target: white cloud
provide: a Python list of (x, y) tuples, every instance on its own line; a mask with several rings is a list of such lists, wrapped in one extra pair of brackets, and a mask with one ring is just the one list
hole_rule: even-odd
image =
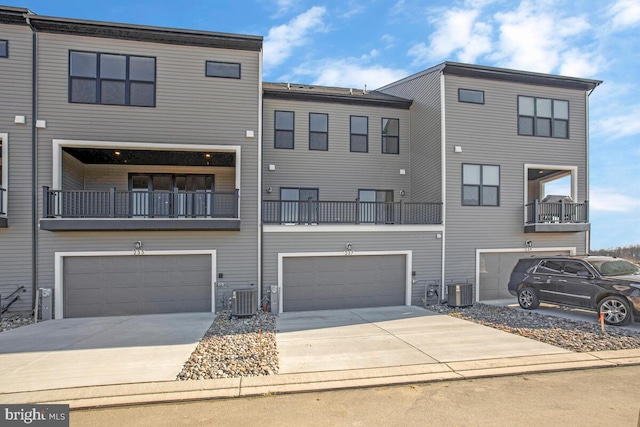
[(347, 19), (358, 14), (363, 13), (366, 9), (364, 5), (358, 3), (353, 1), (349, 1), (347, 5), (346, 5), (348, 9), (347, 11), (340, 14), (338, 18)]
[(516, 10), (496, 13), (495, 18), (498, 24), (499, 38), (494, 53), (489, 57), (503, 67), (550, 73), (557, 68), (561, 68), (566, 61), (571, 61), (579, 56), (581, 52), (569, 50), (569, 41), (585, 33), (591, 28), (587, 20), (583, 17), (563, 17), (557, 8), (544, 2), (534, 2), (523, 0)]
[(476, 9), (456, 9), (448, 10), (432, 19), (437, 28), (430, 38), (430, 42), (428, 46), (424, 43), (418, 43), (409, 50), (408, 54), (414, 58), (414, 65), (421, 65), (446, 58), (456, 51), (458, 61), (467, 62), (475, 62), (478, 57), (491, 51), (491, 35), (492, 29), (491, 25), (478, 21), (480, 10)]
[(396, 38), (393, 36), (389, 34), (383, 34), (385, 35), (381, 36), (380, 40), (386, 44), (385, 48), (388, 48), (393, 47), (396, 41)]
[(305, 12), (295, 17), (285, 24), (271, 28), (264, 40), (264, 53), (263, 57), (265, 67), (274, 66), (280, 64), (290, 57), (294, 49), (302, 46), (308, 43), (308, 37), (310, 33), (324, 31), (325, 27), (323, 20), (326, 10), (324, 7), (314, 6)]
[(640, 209), (640, 198), (635, 197), (624, 194), (616, 193), (612, 188), (596, 188), (590, 190), (589, 208), (595, 211), (608, 212), (632, 212)]
[(607, 117), (598, 120), (592, 128), (593, 132), (598, 135), (608, 139), (613, 140), (629, 136), (640, 134), (640, 105), (630, 105), (625, 108), (625, 113), (619, 115)]
[(314, 79), (312, 84), (327, 86), (362, 88), (366, 85), (369, 90), (380, 87), (404, 77), (407, 75), (407, 71), (402, 69), (396, 69), (385, 67), (378, 65), (367, 65), (366, 63), (371, 56), (368, 54), (359, 58), (331, 59), (306, 63), (296, 68), (292, 77), (310, 77)]
[(566, 51), (561, 54), (561, 64), (559, 70), (559, 74), (567, 76), (580, 77), (588, 77), (597, 75), (604, 65), (604, 59), (597, 54), (589, 51), (582, 51), (576, 48), (573, 48)]
[(292, 9), (296, 4), (296, 0), (276, 0), (277, 11), (273, 17), (278, 17), (283, 15)]
[(640, 2), (637, 0), (618, 0), (611, 8), (609, 11), (609, 16), (611, 16), (611, 21), (613, 28), (618, 30), (638, 25), (640, 24)]

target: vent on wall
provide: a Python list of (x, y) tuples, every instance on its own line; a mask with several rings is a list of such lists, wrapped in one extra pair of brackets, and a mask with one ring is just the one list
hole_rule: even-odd
[(257, 306), (257, 290), (252, 288), (253, 289), (245, 289), (235, 290), (232, 292), (231, 307), (232, 316), (250, 316), (256, 314)]

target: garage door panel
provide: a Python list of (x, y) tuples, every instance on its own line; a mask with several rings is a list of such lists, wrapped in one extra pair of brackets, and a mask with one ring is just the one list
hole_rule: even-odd
[(508, 283), (510, 279), (511, 271), (519, 259), (531, 256), (540, 256), (562, 254), (568, 254), (568, 251), (539, 252), (528, 251), (528, 252), (480, 253), (479, 277), (480, 281), (479, 286), (479, 300), (485, 300), (509, 298), (514, 298), (508, 291)]
[(132, 256), (65, 257), (63, 264), (63, 304), (65, 317), (107, 316), (185, 312), (210, 312), (212, 287), (211, 264), (211, 255), (184, 255), (179, 256), (159, 255)]
[(297, 311), (401, 305), (405, 303), (406, 282), (405, 275), (406, 256), (402, 255), (360, 256), (299, 257), (285, 258), (283, 264), (283, 311)]

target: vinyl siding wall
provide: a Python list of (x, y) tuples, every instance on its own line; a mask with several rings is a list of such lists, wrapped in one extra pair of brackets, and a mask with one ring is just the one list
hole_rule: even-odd
[(129, 174), (133, 173), (148, 174), (199, 174), (214, 175), (215, 191), (220, 192), (233, 192), (235, 188), (235, 169), (231, 167), (215, 167), (201, 166), (197, 167), (181, 166), (135, 165), (110, 165), (84, 164), (66, 153), (63, 153), (63, 190), (70, 190), (107, 191), (112, 188), (125, 191), (129, 189)]
[(411, 152), (411, 192), (416, 200), (435, 202), (442, 202), (441, 135), (441, 109), (440, 72), (435, 71), (385, 88), (381, 92), (414, 100), (410, 110), (411, 124), (411, 140), (410, 144)]
[[(0, 71), (2, 75), (0, 82), (0, 133), (8, 133), (9, 156), (3, 159), (3, 166), (8, 168), (8, 183), (3, 182), (3, 187), (8, 185), (7, 207), (8, 228), (0, 228), (0, 294), (5, 298), (19, 286), (24, 286), (27, 292), (20, 294), (20, 299), (11, 306), (10, 312), (31, 310), (32, 256), (32, 248), (31, 175), (32, 171), (31, 162), (31, 127), (33, 118), (31, 114), (31, 76), (32, 34), (29, 28), (24, 26), (0, 24), (0, 38), (9, 42), (9, 58), (0, 58)], [(26, 125), (13, 124), (15, 115), (26, 116)]]
[[(585, 96), (583, 91), (450, 76), (446, 76), (446, 198), (446, 280), (458, 281), (468, 279), (475, 282), (475, 252), (477, 248), (525, 248), (525, 240), (531, 240), (534, 247), (576, 247), (578, 253), (586, 252), (586, 233), (524, 233), (524, 164), (578, 166), (578, 201), (587, 200), (586, 187)], [(517, 95), (523, 95), (568, 100), (570, 104), (570, 139), (517, 136)], [(466, 206), (461, 205), (462, 163), (500, 165), (500, 207)], [(485, 91), (485, 105), (458, 102), (458, 87)], [(463, 146), (463, 153), (453, 153), (455, 145)]]
[[(358, 196), (358, 189), (394, 190), (394, 201), (430, 202), (411, 196), (410, 185), (411, 172), (409, 139), (410, 119), (408, 110), (365, 106), (356, 106), (344, 104), (264, 99), (263, 196), (265, 200), (279, 200), (281, 187), (306, 188), (319, 188), (319, 199), (326, 201), (354, 201)], [(274, 149), (274, 114), (276, 110), (295, 111), (294, 149)], [(328, 114), (328, 151), (309, 150), (309, 112)], [(350, 118), (352, 116), (368, 116), (368, 153), (350, 152)], [(399, 154), (382, 154), (382, 118), (398, 118), (400, 123)], [(271, 164), (277, 168), (273, 171), (267, 170)], [(272, 193), (266, 193), (267, 187), (272, 187)], [(400, 190), (405, 190), (405, 197), (400, 196)], [(401, 169), (405, 169), (406, 175), (399, 174)]]
[(427, 281), (441, 280), (441, 249), (442, 239), (436, 239), (436, 232), (427, 231), (423, 232), (407, 231), (381, 232), (299, 232), (263, 233), (263, 288), (268, 290), (270, 285), (277, 285), (278, 281), (277, 270), (278, 253), (322, 252), (343, 252), (347, 242), (351, 243), (354, 252), (371, 251), (412, 251), (412, 269), (417, 274), (412, 278), (417, 281), (412, 288), (412, 305), (423, 305), (424, 287)]
[[(257, 186), (258, 138), (245, 138), (246, 130), (252, 130), (259, 134), (258, 114), (259, 106), (259, 52), (171, 45), (64, 35), (39, 34), (39, 116), (47, 118), (47, 129), (38, 134), (38, 186), (52, 186), (52, 139), (61, 139), (170, 144), (179, 149), (180, 144), (241, 145), (241, 208), (241, 232), (177, 232), (173, 231), (123, 232), (59, 232), (39, 231), (38, 285), (52, 287), (54, 251), (132, 250), (135, 240), (143, 241), (145, 250), (176, 250), (217, 249), (217, 271), (223, 273), (227, 282), (257, 282), (258, 191)], [(156, 107), (146, 107), (78, 104), (68, 103), (68, 68), (69, 50), (152, 56), (156, 58)], [(242, 80), (205, 77), (205, 63), (208, 59), (241, 63)], [(122, 169), (106, 166), (84, 165), (85, 185), (111, 179), (121, 180), (126, 175)]]

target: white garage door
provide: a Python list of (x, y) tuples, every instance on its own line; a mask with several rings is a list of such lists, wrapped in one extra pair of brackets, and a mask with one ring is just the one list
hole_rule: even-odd
[(63, 312), (65, 318), (188, 312), (210, 312), (212, 296), (212, 257), (208, 255), (154, 255), (132, 256), (108, 256), (64, 257), (63, 264)]
[(508, 284), (511, 273), (518, 260), (525, 257), (563, 254), (564, 255), (569, 254), (569, 251), (537, 252), (530, 251), (526, 252), (485, 253), (480, 253), (479, 280), (479, 300), (485, 300), (500, 299), (513, 297), (508, 291)]
[(406, 257), (402, 255), (350, 256), (302, 257), (283, 258), (283, 311), (297, 311), (375, 307), (404, 305), (406, 292)]

